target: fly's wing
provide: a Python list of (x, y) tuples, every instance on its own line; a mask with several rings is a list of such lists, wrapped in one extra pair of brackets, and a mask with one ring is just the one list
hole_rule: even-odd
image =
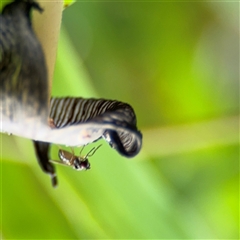
[(57, 160), (55, 160), (49, 159), (49, 162), (56, 164), (62, 165), (65, 166), (69, 166), (67, 167), (72, 166), (64, 162)]
[(77, 158), (72, 154), (74, 153), (71, 153), (65, 150), (60, 149), (58, 153), (58, 155), (62, 162), (66, 165), (72, 165), (72, 163), (74, 159), (75, 158)]

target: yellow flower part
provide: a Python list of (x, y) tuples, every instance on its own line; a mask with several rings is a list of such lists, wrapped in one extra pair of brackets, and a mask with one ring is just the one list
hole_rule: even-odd
[(75, 2), (75, 0), (64, 0), (64, 9), (69, 6)]
[[(0, 13), (2, 11), (3, 7), (7, 4), (11, 2), (13, 2), (13, 0), (0, 0)], [(73, 4), (76, 0), (64, 0), (63, 3), (63, 7), (64, 9)]]

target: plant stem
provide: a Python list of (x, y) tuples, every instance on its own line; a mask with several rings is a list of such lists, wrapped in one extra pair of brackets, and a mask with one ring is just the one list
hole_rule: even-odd
[(37, 11), (33, 11), (33, 27), (36, 34), (42, 46), (45, 56), (48, 72), (49, 93), (49, 97), (51, 96), (51, 92), (53, 76), (56, 57), (58, 42), (60, 30), (62, 16), (63, 6), (63, 0), (56, 0), (54, 1), (39, 1), (40, 5), (44, 10), (41, 14)]

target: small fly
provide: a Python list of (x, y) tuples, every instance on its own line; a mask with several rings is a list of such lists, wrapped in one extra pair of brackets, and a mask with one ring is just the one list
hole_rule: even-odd
[(58, 152), (58, 155), (61, 161), (54, 160), (50, 160), (50, 162), (59, 164), (67, 166), (72, 166), (73, 168), (74, 169), (78, 171), (85, 170), (89, 170), (90, 168), (90, 164), (87, 158), (93, 156), (97, 149), (101, 147), (101, 145), (97, 146), (99, 147), (95, 147), (90, 150), (85, 156), (81, 156), (81, 154), (84, 148), (84, 145), (80, 152), (80, 155), (78, 156), (74, 155), (74, 153), (72, 149), (72, 153), (65, 150), (60, 149)]

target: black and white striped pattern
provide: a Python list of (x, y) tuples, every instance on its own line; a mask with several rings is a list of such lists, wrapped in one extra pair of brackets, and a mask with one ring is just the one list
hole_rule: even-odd
[(50, 115), (49, 114), (49, 84), (47, 76), (47, 67), (45, 61), (45, 57), (41, 45), (32, 28), (30, 13), (33, 8), (42, 11), (36, 0), (15, 0), (5, 6), (0, 14), (0, 103), (1, 131), (28, 138), (33, 140), (38, 161), (43, 171), (50, 174), (53, 186), (57, 186), (57, 179), (54, 167), (49, 161), (49, 148), (51, 143), (62, 144), (70, 146), (75, 146), (84, 145), (97, 140), (101, 137), (105, 139), (111, 146), (124, 156), (129, 157), (133, 157), (140, 151), (142, 143), (142, 134), (137, 130), (136, 123), (136, 118), (133, 109), (127, 104), (120, 102), (101, 99), (65, 98), (51, 98)]
[[(52, 98), (50, 105), (50, 114), (49, 116), (55, 128), (62, 128), (70, 125), (74, 125), (84, 123), (88, 123), (92, 125), (96, 124), (96, 128), (104, 129), (104, 134), (101, 136), (109, 143), (111, 147), (115, 149), (122, 155), (129, 157), (133, 157), (140, 151), (142, 142), (142, 134), (137, 130), (136, 123), (136, 116), (131, 106), (125, 103), (114, 100), (96, 99), (90, 99), (67, 97), (65, 98)], [(111, 124), (111, 129), (108, 129), (107, 125)]]

